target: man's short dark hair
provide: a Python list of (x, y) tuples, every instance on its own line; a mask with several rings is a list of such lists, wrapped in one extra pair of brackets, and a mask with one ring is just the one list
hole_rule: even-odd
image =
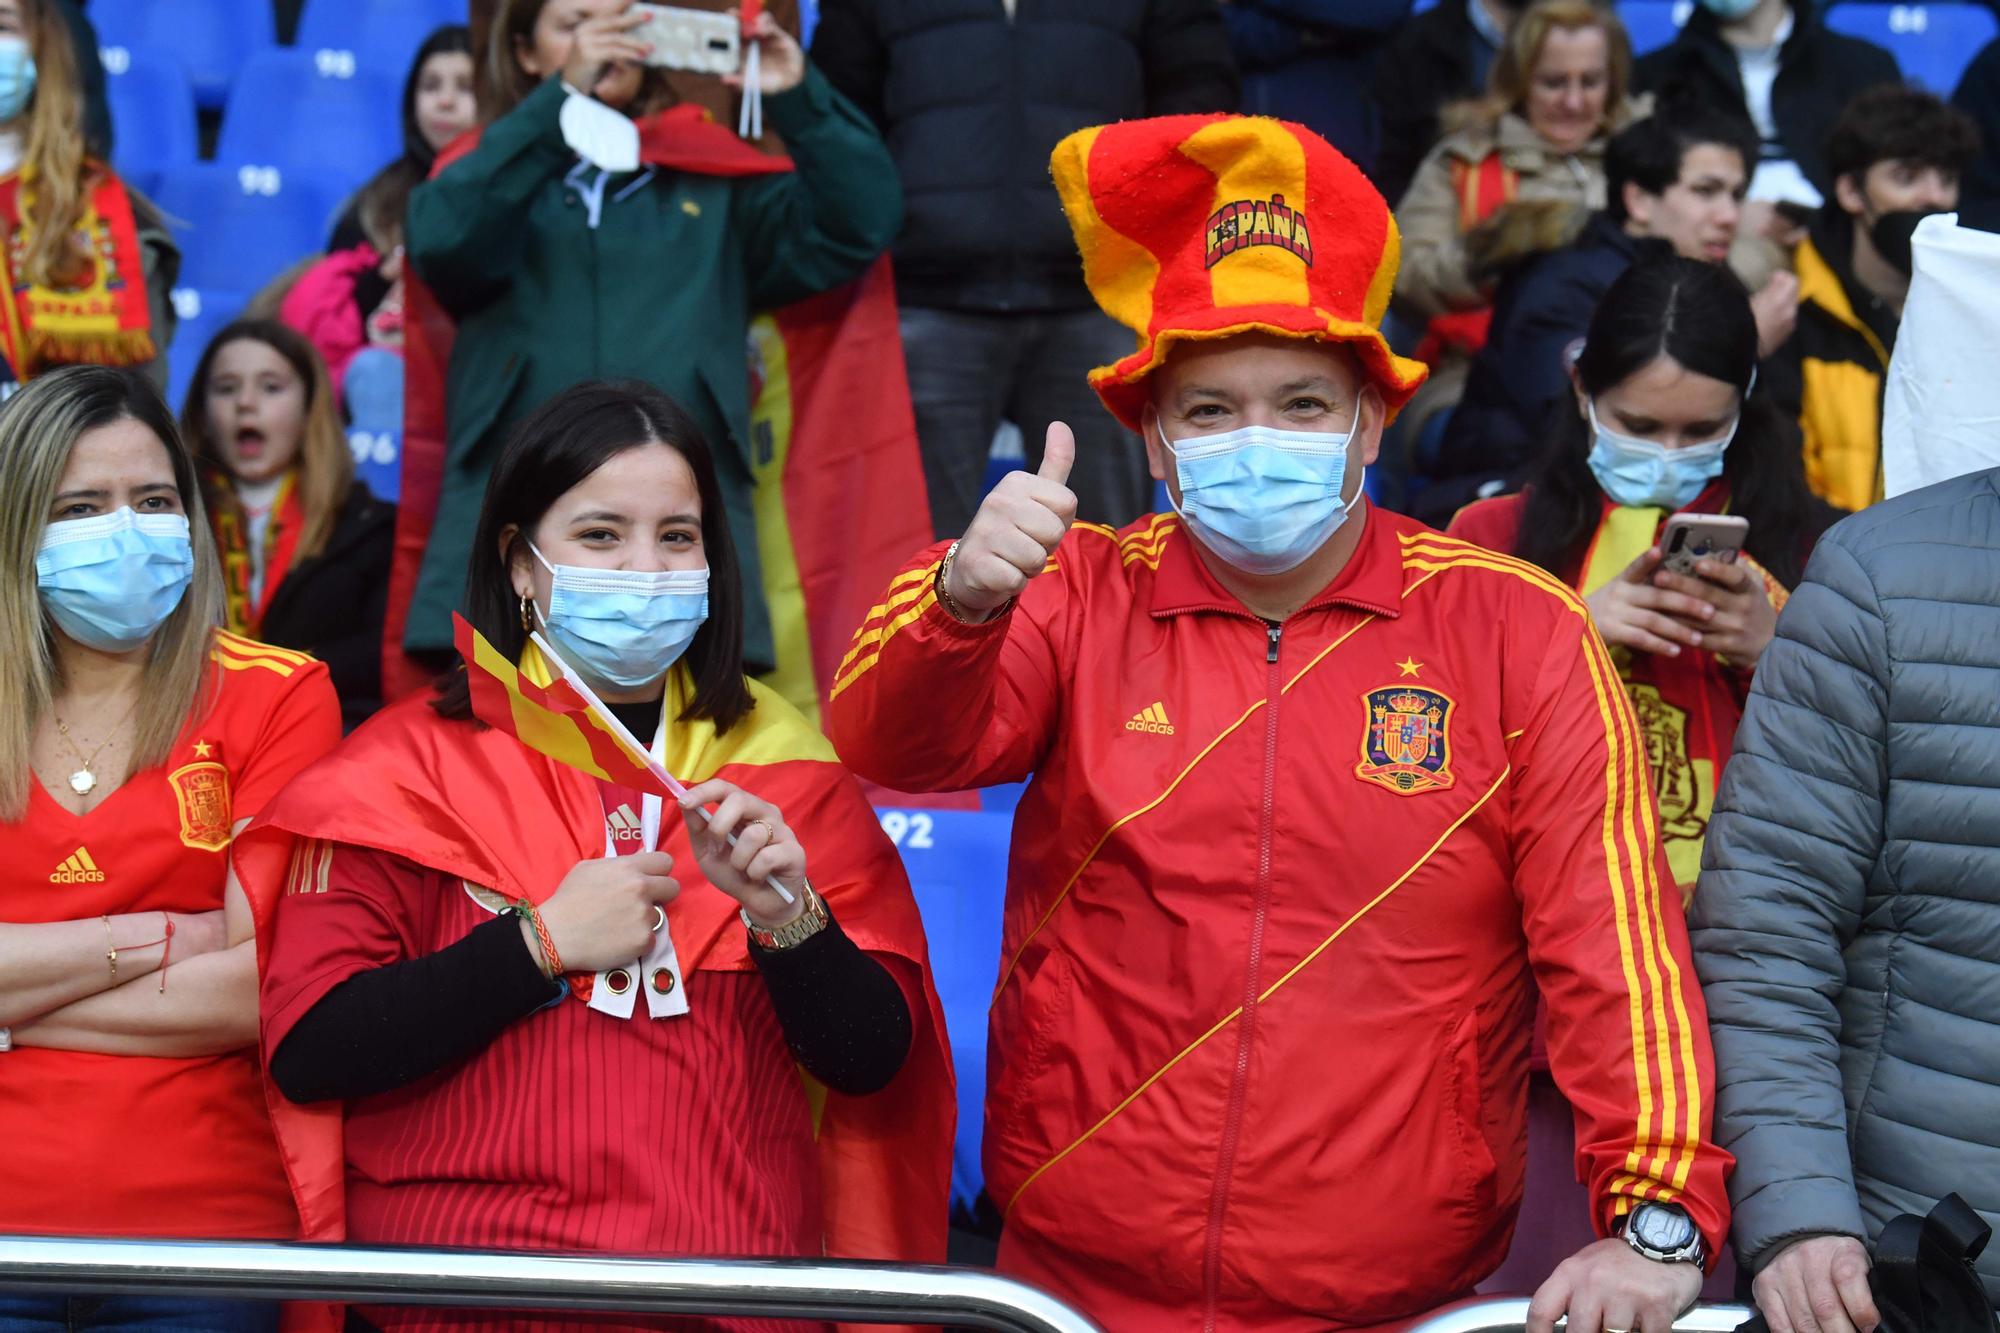
[(1753, 127), (1740, 117), (1699, 104), (1680, 103), (1630, 125), (1612, 138), (1606, 148), (1607, 213), (1620, 224), (1628, 219), (1623, 197), (1624, 186), (1630, 182), (1649, 194), (1660, 195), (1679, 179), (1685, 156), (1696, 147), (1715, 145), (1739, 154), (1747, 178), (1756, 169), (1760, 141)]
[(1899, 83), (1869, 87), (1850, 100), (1836, 121), (1827, 141), (1828, 166), (1833, 178), (1864, 174), (1877, 163), (1894, 160), (1956, 173), (1965, 172), (1980, 150), (1979, 130), (1970, 117), (1928, 91)]

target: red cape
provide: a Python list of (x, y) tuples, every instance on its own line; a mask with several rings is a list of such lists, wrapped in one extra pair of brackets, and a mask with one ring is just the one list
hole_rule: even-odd
[[(778, 805), (810, 849), (814, 882), (851, 939), (876, 956), (903, 960), (922, 972), (924, 1001), (908, 1062), (888, 1089), (871, 1097), (848, 1097), (811, 1085), (818, 1122), (827, 1256), (899, 1262), (943, 1261), (955, 1099), (943, 1017), (931, 979), (921, 922), (899, 860), (853, 779), (841, 768), (824, 738), (776, 696), (752, 683), (758, 707), (725, 737), (705, 723), (674, 724), (668, 765), (689, 782), (722, 775)], [(420, 696), (393, 705), (291, 784), (235, 842), (235, 863), (255, 915), (261, 972), (277, 906), (302, 840), (316, 839), (375, 848), (516, 897), (543, 900), (577, 861), (603, 854), (603, 814), (593, 780), (531, 751), (508, 735), (476, 724), (441, 719)], [(297, 1107), (269, 1088), (273, 1123), (308, 1241), (344, 1239), (342, 1108), (337, 1104)], [(699, 877), (678, 820), (668, 819), (660, 847), (677, 858), (683, 891), (668, 911), (676, 944), (686, 969), (745, 971), (753, 967), (735, 903)]]

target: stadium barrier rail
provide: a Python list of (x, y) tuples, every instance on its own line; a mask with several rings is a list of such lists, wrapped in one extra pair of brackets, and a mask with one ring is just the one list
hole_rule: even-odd
[(192, 1298), (323, 1301), (386, 1305), (524, 1309), (945, 1325), (1007, 1333), (1099, 1333), (1094, 1324), (1064, 1303), (1028, 1285), (976, 1269), (783, 1260), (714, 1261), (269, 1243), (0, 1236), (0, 1292), (72, 1296), (147, 1295)]

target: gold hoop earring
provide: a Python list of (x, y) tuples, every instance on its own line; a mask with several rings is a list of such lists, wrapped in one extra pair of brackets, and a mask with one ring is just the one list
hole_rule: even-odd
[(520, 599), (520, 617), (522, 630), (532, 632), (534, 628), (532, 605), (530, 598), (524, 595)]

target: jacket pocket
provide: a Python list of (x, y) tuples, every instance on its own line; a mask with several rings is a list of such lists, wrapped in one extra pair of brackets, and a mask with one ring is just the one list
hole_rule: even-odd
[(1453, 1030), (1444, 1053), (1443, 1074), (1454, 1138), (1453, 1148), (1464, 1186), (1454, 1195), (1454, 1204), (1484, 1222), (1496, 1203), (1498, 1165), (1484, 1130), (1485, 1121), (1481, 1062), (1478, 1050), (1478, 1015), (1475, 1010), (1461, 1018)]
[(1032, 1140), (1046, 1139), (1055, 1128), (1046, 1122), (1046, 1114), (1035, 1115), (1036, 1107), (1060, 1104), (1046, 1102), (1033, 1095), (1065, 1040), (1075, 996), (1075, 976), (1068, 957), (1060, 948), (1049, 948), (1031, 972), (1026, 965), (1019, 968), (995, 1006), (995, 1020), (1000, 1029), (1000, 1039), (994, 1042), (995, 1062), (992, 1071), (993, 1105), (998, 1113), (988, 1123), (1015, 1138), (1024, 1127)]

